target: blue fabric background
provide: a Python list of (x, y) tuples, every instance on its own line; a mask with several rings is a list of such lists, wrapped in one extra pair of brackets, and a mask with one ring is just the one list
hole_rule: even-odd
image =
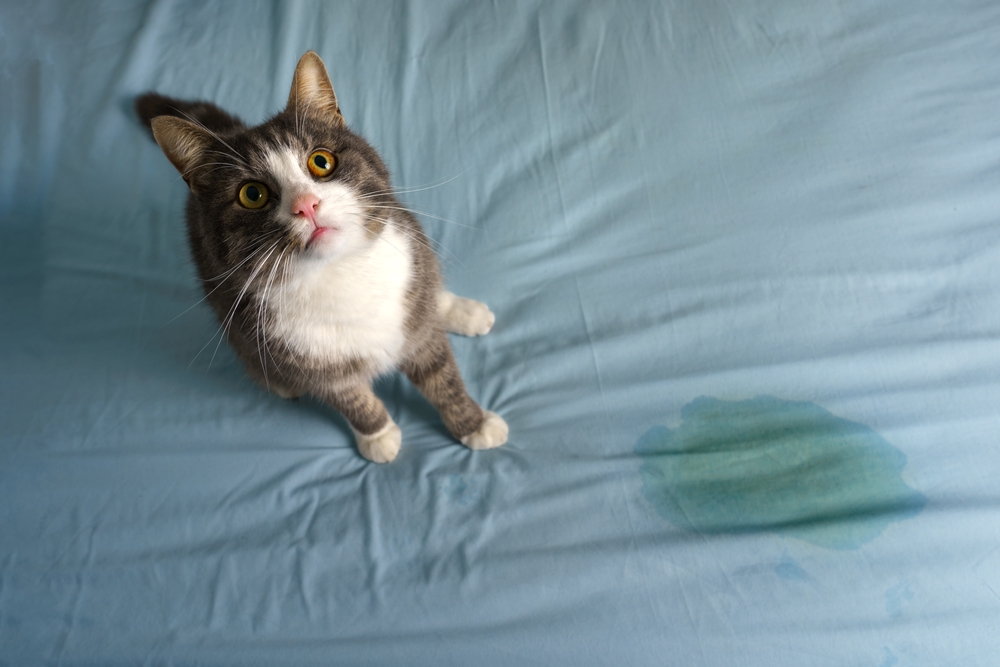
[[(1000, 224), (1000, 4), (989, 1), (858, 0), (838, 2), (688, 0), (597, 2), (147, 2), (0, 1), (0, 665), (874, 665), (994, 665), (1000, 650)], [(453, 291), (489, 302), (498, 319), (490, 336), (452, 341), (472, 395), (511, 424), (511, 442), (498, 451), (473, 453), (450, 440), (435, 413), (405, 380), (389, 376), (378, 388), (405, 437), (401, 457), (388, 467), (368, 464), (355, 453), (344, 420), (313, 401), (285, 402), (252, 385), (224, 344), (213, 357), (216, 326), (193, 278), (183, 230), (184, 184), (130, 112), (134, 96), (147, 90), (214, 101), (254, 123), (283, 108), (295, 62), (309, 48), (324, 57), (348, 123), (380, 149), (407, 204), (422, 213)], [(643, 492), (641, 437), (655, 427), (680, 428), (683, 407), (703, 395), (735, 403), (761, 395), (814, 404), (852, 424), (863, 424), (905, 455), (900, 479), (927, 501), (857, 549), (828, 549), (766, 528), (707, 533), (671, 524)]]

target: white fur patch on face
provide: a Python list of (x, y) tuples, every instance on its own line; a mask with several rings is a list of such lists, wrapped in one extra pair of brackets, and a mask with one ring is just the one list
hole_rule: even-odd
[[(354, 192), (346, 186), (336, 181), (317, 181), (308, 172), (306, 162), (307, 156), (287, 148), (267, 154), (266, 161), (280, 191), (280, 200), (277, 213), (278, 221), (290, 229), (309, 245), (306, 253), (318, 257), (350, 253), (364, 247), (368, 242), (364, 226), (364, 209)], [(303, 215), (296, 215), (292, 208), (301, 198), (310, 196), (318, 199), (313, 222)], [(310, 244), (318, 225), (327, 231)]]

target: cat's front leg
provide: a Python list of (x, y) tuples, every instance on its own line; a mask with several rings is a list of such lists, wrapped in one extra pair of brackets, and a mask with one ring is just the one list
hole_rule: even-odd
[(498, 447), (506, 442), (508, 435), (508, 426), (500, 416), (484, 410), (468, 395), (456, 364), (446, 335), (439, 331), (417, 355), (402, 364), (401, 369), (439, 411), (446, 426), (453, 436), (471, 449), (486, 449)]
[(438, 294), (438, 313), (442, 320), (447, 331), (467, 336), (483, 335), (489, 332), (495, 322), (495, 316), (484, 303), (461, 297), (442, 289)]
[(395, 459), (401, 447), (401, 432), (378, 397), (374, 393), (369, 385), (358, 384), (346, 388), (340, 387), (319, 393), (320, 397), (341, 413), (349, 422), (360, 453), (364, 458), (377, 463), (388, 463)]

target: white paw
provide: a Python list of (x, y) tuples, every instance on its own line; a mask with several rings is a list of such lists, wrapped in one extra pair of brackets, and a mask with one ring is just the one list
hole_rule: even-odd
[(508, 440), (509, 428), (505, 421), (497, 414), (489, 411), (484, 411), (485, 418), (479, 429), (461, 439), (462, 444), (473, 450), (479, 450), (495, 448), (504, 444)]
[(438, 304), (438, 310), (444, 322), (446, 330), (466, 336), (472, 336), (483, 335), (489, 332), (495, 322), (495, 316), (484, 303), (470, 299), (459, 297), (449, 292), (443, 290), (439, 293)]
[(387, 463), (393, 461), (398, 454), (401, 446), (401, 429), (390, 419), (386, 426), (375, 434), (367, 435), (354, 431), (355, 437), (360, 454), (368, 460), (377, 463)]

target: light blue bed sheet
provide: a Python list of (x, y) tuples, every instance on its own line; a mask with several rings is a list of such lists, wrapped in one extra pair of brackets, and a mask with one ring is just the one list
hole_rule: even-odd
[[(1000, 637), (1000, 3), (907, 0), (584, 2), (64, 2), (0, 2), (0, 665), (830, 665), (997, 665)], [(309, 48), (325, 58), (348, 123), (381, 150), (407, 205), (422, 213), (453, 291), (490, 303), (498, 322), (488, 337), (452, 341), (472, 396), (511, 424), (510, 442), (498, 451), (470, 452), (449, 438), (435, 412), (403, 378), (388, 376), (378, 390), (405, 434), (402, 455), (391, 466), (370, 465), (356, 454), (345, 421), (313, 400), (286, 402), (252, 385), (224, 343), (194, 279), (183, 230), (185, 186), (133, 116), (131, 101), (144, 90), (211, 100), (255, 123), (283, 108), (295, 62)]]

